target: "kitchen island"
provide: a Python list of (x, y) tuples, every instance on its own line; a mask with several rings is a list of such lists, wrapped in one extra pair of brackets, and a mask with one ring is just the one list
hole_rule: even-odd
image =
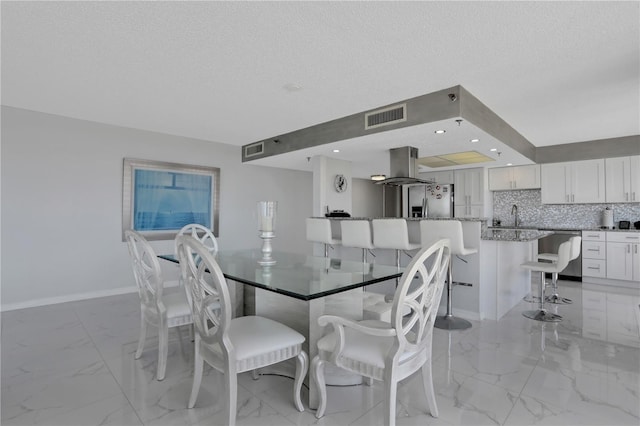
[[(553, 233), (549, 231), (496, 229), (486, 228), (487, 218), (406, 218), (411, 242), (420, 242), (420, 220), (460, 220), (463, 230), (465, 247), (478, 248), (478, 253), (466, 256), (452, 256), (454, 285), (453, 309), (454, 315), (473, 320), (489, 319), (498, 320), (517, 304), (531, 289), (531, 273), (520, 266), (523, 262), (534, 260), (539, 239)], [(375, 249), (375, 263), (394, 265), (394, 260), (392, 250)], [(330, 256), (357, 259), (360, 250), (337, 246)], [(340, 238), (340, 220), (372, 220), (372, 218), (341, 218), (331, 218), (334, 236)], [(395, 288), (395, 282), (371, 286), (370, 290), (381, 293), (392, 294)], [(443, 297), (440, 307), (441, 314), (446, 311), (446, 297)], [(408, 256), (403, 256), (402, 264), (406, 265), (410, 260)]]
[(479, 300), (479, 310), (481, 318), (498, 320), (522, 300), (531, 290), (531, 272), (521, 267), (522, 263), (533, 260), (538, 252), (537, 244), (539, 239), (551, 234), (551, 231), (496, 229), (487, 229), (482, 233), (479, 255), (480, 266), (479, 285), (483, 296)]

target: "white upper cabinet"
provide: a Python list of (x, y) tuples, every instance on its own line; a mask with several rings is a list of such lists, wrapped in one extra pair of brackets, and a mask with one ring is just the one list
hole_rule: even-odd
[(603, 159), (562, 163), (542, 164), (541, 169), (541, 199), (543, 204), (566, 204), (589, 203), (605, 203), (605, 163)]
[(606, 202), (640, 202), (640, 156), (635, 156), (612, 158), (607, 158), (605, 161), (606, 185)]
[(489, 169), (489, 191), (525, 189), (535, 189), (541, 187), (540, 172), (540, 165), (527, 165), (523, 166), (505, 167)]
[(484, 210), (484, 170), (480, 168), (455, 170), (454, 177), (455, 217), (482, 217)]
[(437, 183), (444, 184), (454, 184), (454, 174), (453, 170), (448, 170), (446, 171), (437, 171), (423, 172), (419, 173), (419, 178), (427, 180), (432, 180)]

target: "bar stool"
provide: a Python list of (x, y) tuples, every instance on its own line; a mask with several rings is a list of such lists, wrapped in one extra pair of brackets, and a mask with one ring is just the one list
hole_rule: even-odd
[[(551, 286), (553, 291), (552, 295), (546, 297), (546, 301), (553, 304), (571, 304), (572, 300), (571, 299), (559, 296), (557, 283), (558, 279), (558, 272), (554, 272), (552, 276)], [(568, 239), (571, 244), (570, 249), (570, 255), (569, 262), (575, 259), (580, 255), (581, 249), (581, 236), (575, 236)], [(558, 262), (558, 253), (542, 253), (537, 256), (537, 260), (546, 260), (552, 262)]]
[(540, 272), (541, 276), (540, 281), (540, 302), (539, 309), (535, 310), (530, 310), (523, 312), (523, 316), (534, 320), (546, 322), (558, 322), (562, 320), (562, 316), (546, 311), (544, 306), (545, 298), (544, 294), (545, 290), (545, 273), (556, 274), (565, 269), (568, 264), (571, 253), (571, 241), (567, 241), (559, 245), (557, 262), (553, 263), (545, 262), (526, 262), (521, 265), (523, 268)]
[(311, 242), (324, 243), (324, 257), (328, 257), (328, 247), (331, 245), (340, 244), (341, 240), (337, 238), (333, 238), (331, 228), (331, 223), (330, 219), (318, 218), (306, 218), (306, 239)]
[[(462, 256), (474, 254), (479, 251), (475, 248), (470, 248), (464, 247), (463, 233), (461, 221), (455, 220), (423, 220), (420, 222), (421, 240), (422, 247), (426, 247), (443, 238), (448, 238), (450, 242), (451, 255)], [(447, 291), (447, 310), (445, 316), (437, 316), (434, 327), (449, 330), (466, 329), (472, 326), (470, 322), (464, 319), (452, 316), (452, 289), (453, 285), (452, 272), (452, 266), (453, 260), (449, 264)]]
[(371, 224), (369, 220), (340, 220), (341, 232), (341, 245), (344, 247), (362, 248), (362, 260), (365, 264), (367, 260), (367, 250), (375, 249), (373, 242), (371, 227)]
[(396, 266), (400, 268), (400, 255), (401, 251), (406, 251), (419, 249), (423, 245), (416, 243), (410, 243), (407, 224), (405, 219), (393, 218), (388, 219), (373, 219), (371, 222), (373, 230), (373, 244), (376, 248), (385, 249), (392, 249), (396, 251)]

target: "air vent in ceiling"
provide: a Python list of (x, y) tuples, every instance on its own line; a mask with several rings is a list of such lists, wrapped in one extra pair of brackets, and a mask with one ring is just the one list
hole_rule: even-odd
[(365, 113), (365, 129), (371, 129), (406, 121), (406, 104), (401, 104)]
[(244, 149), (244, 156), (245, 158), (249, 158), (254, 156), (259, 155), (264, 153), (264, 142), (258, 142), (253, 144), (245, 146)]

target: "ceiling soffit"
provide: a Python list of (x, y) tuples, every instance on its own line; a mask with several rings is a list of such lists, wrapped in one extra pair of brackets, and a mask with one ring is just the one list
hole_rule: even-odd
[[(376, 111), (400, 104), (406, 104), (406, 119), (389, 125), (366, 129), (366, 116), (369, 111), (358, 113), (252, 143), (242, 146), (242, 161), (246, 162), (330, 143), (423, 124), (444, 120), (461, 118), (468, 121), (531, 160), (535, 160), (536, 148), (525, 138), (460, 85), (380, 107), (370, 111)], [(251, 148), (259, 146), (258, 152)], [(252, 155), (246, 156), (250, 151)]]

